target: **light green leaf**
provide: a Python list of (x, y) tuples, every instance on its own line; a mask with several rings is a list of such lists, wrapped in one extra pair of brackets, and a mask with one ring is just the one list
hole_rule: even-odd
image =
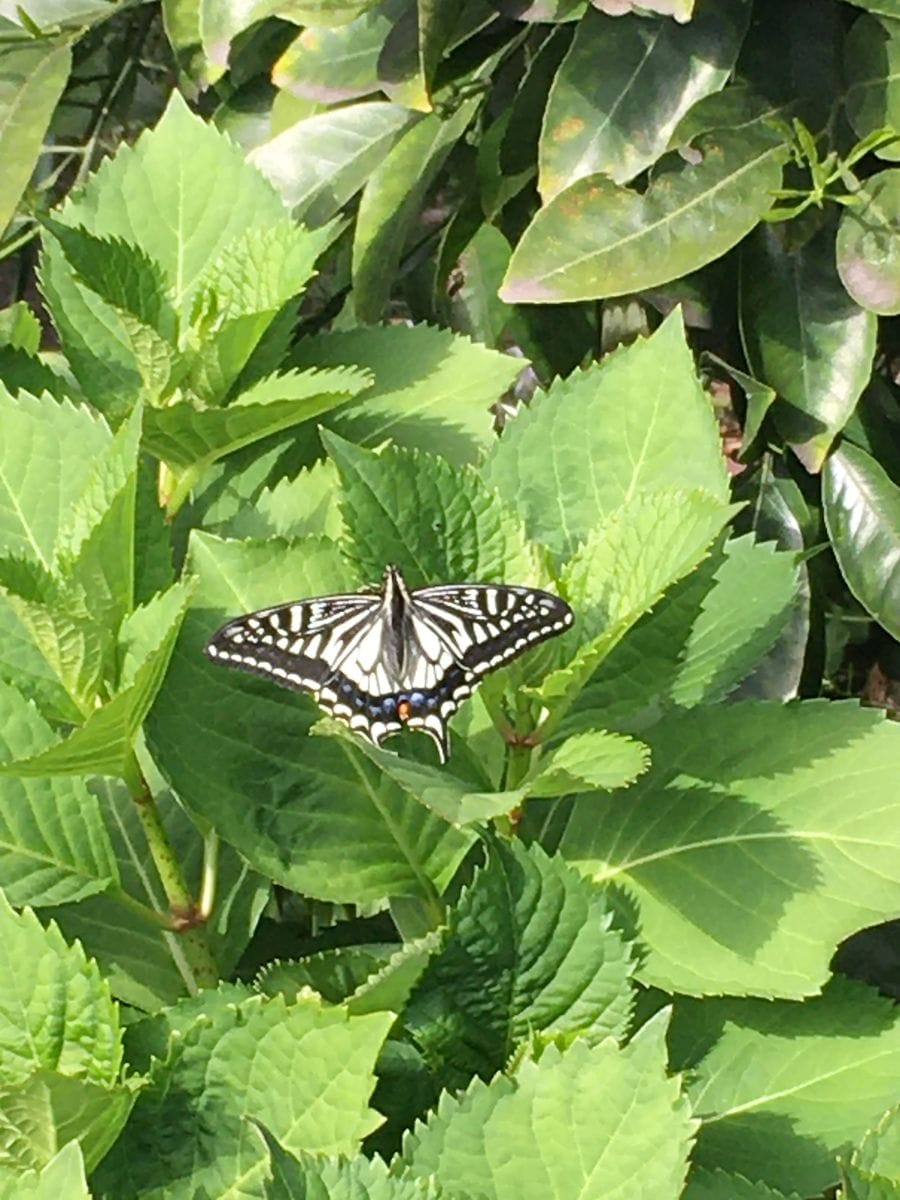
[(40, 321), (25, 300), (19, 300), (0, 310), (0, 345), (21, 350), (30, 357), (38, 354), (42, 333)]
[(855, 1148), (850, 1159), (841, 1163), (845, 1200), (894, 1200), (900, 1188), (900, 1161), (898, 1157), (898, 1108), (894, 1107), (886, 1112), (876, 1126), (867, 1131), (859, 1146)]
[(388, 562), (402, 567), (410, 586), (443, 581), (493, 581), (536, 582), (540, 576), (534, 549), (527, 544), (518, 520), (483, 483), (472, 468), (455, 469), (442, 458), (391, 446), (379, 454), (357, 447), (334, 434), (323, 434), (324, 443), (342, 478), (344, 493), (342, 511), (350, 534), (349, 555), (363, 580), (377, 581)]
[(824, 514), (831, 544), (842, 573), (850, 589), (867, 611), (896, 638), (900, 638), (900, 490), (875, 458), (845, 440), (828, 460), (823, 477)]
[(89, 611), (87, 598), (81, 588), (65, 583), (32, 560), (0, 558), (0, 600), (7, 642), (3, 653), (5, 672), (30, 695), (35, 695), (50, 715), (59, 715), (68, 720), (81, 721), (92, 711), (103, 681), (104, 667), (104, 630)]
[(418, 223), (422, 200), (455, 145), (463, 135), (480, 107), (480, 97), (462, 101), (450, 117), (444, 120), (432, 113), (403, 133), (370, 176), (359, 205), (353, 251), (354, 306), (359, 322), (374, 323), (379, 320), (389, 296), (404, 245)]
[[(519, 1200), (523, 1197), (632, 1194), (674, 1200), (681, 1195), (695, 1125), (676, 1079), (666, 1075), (665, 1014), (658, 1015), (622, 1050), (610, 1038), (593, 1047), (579, 1039), (563, 1051), (548, 1046), (537, 1062), (523, 1061), (512, 1079), (499, 1074), (489, 1085), (477, 1080), (458, 1099), (445, 1095), (436, 1111), (405, 1142), (402, 1160), (410, 1174), (420, 1178), (432, 1176), (451, 1193), (455, 1190), (493, 1200)], [(563, 1142), (568, 1152), (558, 1151)]]
[(895, 848), (900, 842), (900, 808), (885, 803), (900, 764), (900, 744), (895, 731), (879, 714), (850, 703), (810, 701), (799, 703), (750, 702), (671, 713), (641, 734), (652, 753), (652, 768), (622, 795), (578, 797), (564, 819), (559, 851), (598, 882), (612, 882), (625, 890), (639, 909), (641, 936), (648, 953), (639, 974), (646, 983), (689, 994), (741, 993), (797, 999), (814, 993), (828, 976), (828, 965), (837, 944), (855, 930), (883, 921), (900, 904), (900, 872)]
[(673, 487), (700, 488), (719, 498), (727, 497), (727, 483), (712, 406), (698, 384), (679, 314), (673, 315), (653, 336), (607, 356), (602, 364), (559, 381), (510, 423), (484, 465), (483, 476), (508, 504), (523, 515), (530, 536), (545, 543), (560, 557), (569, 557), (597, 525), (637, 492)]
[(771, 411), (778, 428), (810, 471), (819, 471), (832, 441), (849, 417), (871, 374), (877, 327), (876, 317), (849, 298), (837, 273), (833, 230), (826, 229), (796, 250), (783, 243), (784, 229), (764, 224), (743, 249), (740, 296), (741, 335), (753, 375), (771, 385), (780, 394)]
[[(369, 101), (319, 113), (297, 122), (251, 152), (248, 160), (261, 171), (294, 210), (294, 215), (315, 229), (332, 217), (359, 191), (402, 133), (420, 117), (405, 107), (387, 102)], [(300, 38), (309, 36), (308, 30)]]
[(199, 274), (190, 315), (191, 329), (187, 339), (187, 370), (184, 382), (206, 403), (222, 403), (256, 347), (288, 301), (300, 294), (314, 273), (315, 260), (334, 235), (330, 227), (311, 232), (284, 216), (265, 227), (241, 232), (232, 243), (226, 244)]
[(577, 1036), (590, 1045), (624, 1034), (632, 1006), (630, 946), (613, 926), (603, 895), (558, 858), (549, 859), (540, 848), (496, 841), (489, 846), (488, 860), (448, 914), (440, 948), (431, 957), (405, 1005), (402, 1018), (405, 1029), (446, 1088), (463, 1087), (474, 1074), (486, 1079), (505, 1068), (512, 1053), (532, 1036), (565, 1043)]
[(456, 466), (474, 461), (495, 439), (490, 408), (513, 383), (522, 366), (521, 360), (498, 353), (447, 330), (421, 325), (411, 328), (394, 325), (321, 335), (301, 341), (292, 353), (291, 362), (298, 367), (330, 367), (352, 365), (372, 371), (375, 382), (369, 393), (329, 417), (326, 424), (342, 436), (361, 445), (375, 447), (391, 437), (397, 444), (437, 452)]
[(92, 1200), (85, 1179), (83, 1159), (77, 1140), (68, 1143), (39, 1171), (0, 1171), (0, 1200)]
[[(889, 128), (900, 135), (900, 25), (895, 18), (900, 17), (900, 11), (894, 11), (887, 15), (862, 15), (854, 23), (844, 42), (844, 51), (847, 88), (845, 99), (847, 115), (857, 135), (862, 138), (879, 129)], [(893, 161), (900, 160), (900, 138), (875, 150), (877, 157)], [(884, 13), (884, 4), (874, 7), (874, 13)]]
[[(333, 739), (306, 737), (318, 714), (311, 700), (240, 672), (226, 670), (204, 659), (202, 645), (227, 617), (302, 597), (349, 590), (356, 583), (334, 544), (322, 539), (235, 543), (193, 533), (188, 564), (200, 580), (160, 695), (146, 726), (153, 757), (186, 805), (205, 819), (259, 871), (310, 896), (346, 903), (378, 900), (391, 895), (429, 896), (446, 885), (472, 839), (440, 820), (374, 768)], [(250, 781), (267, 778), (265, 790)], [(349, 842), (345, 831), (352, 826), (355, 835)]]
[(348, 370), (292, 371), (260, 380), (229, 405), (222, 408), (200, 408), (186, 400), (161, 408), (147, 408), (144, 412), (145, 446), (156, 456), (178, 470), (178, 482), (169, 499), (170, 508), (176, 509), (190, 487), (213, 462), (238, 449), (341, 405), (368, 385), (369, 378), (360, 371)]
[[(0, 778), (0, 886), (11, 904), (47, 906), (83, 899), (116, 884), (118, 876), (115, 859), (96, 798), (88, 792), (82, 780), (43, 779)], [(31, 706), (10, 686), (0, 683), (0, 753), (4, 759), (27, 758), (43, 749), (53, 738), (53, 733)]]
[(577, 614), (574, 627), (559, 640), (561, 659), (570, 654), (569, 662), (543, 680), (539, 693), (545, 700), (570, 704), (601, 662), (635, 622), (653, 607), (667, 589), (699, 565), (715, 537), (737, 509), (701, 491), (685, 492), (669, 489), (658, 492), (639, 493), (602, 523), (569, 562), (561, 579), (561, 589)]
[(626, 787), (648, 768), (650, 754), (642, 743), (620, 735), (599, 730), (593, 730), (572, 736), (540, 761), (537, 771), (525, 784), (528, 795), (535, 797), (550, 797), (597, 789), (606, 790)]
[(71, 67), (71, 50), (68, 43), (43, 38), (26, 40), (11, 39), (0, 47), (0, 159), (5, 164), (0, 180), (0, 234), (12, 219), (41, 153), (44, 136), (57, 103), (66, 85)]
[(536, 216), (515, 249), (500, 297), (510, 303), (557, 303), (617, 296), (653, 287), (690, 273), (721, 256), (745, 237), (771, 205), (771, 192), (778, 187), (787, 150), (779, 136), (761, 123), (738, 130), (722, 130), (701, 136), (689, 163), (678, 154), (667, 155), (658, 165), (647, 190), (642, 193), (619, 187), (601, 175), (586, 176), (558, 194)]
[(752, 671), (784, 627), (797, 593), (797, 570), (794, 555), (776, 551), (772, 545), (755, 544), (751, 535), (729, 540), (686, 578), (673, 586), (649, 614), (645, 614), (606, 658), (595, 676), (584, 689), (562, 727), (562, 732), (599, 726), (637, 730), (675, 702), (682, 707), (721, 701)]
[(311, 1197), (333, 1200), (438, 1200), (440, 1193), (432, 1181), (396, 1178), (381, 1158), (367, 1158), (362, 1156), (349, 1160), (301, 1154), (296, 1158), (290, 1155), (272, 1138), (268, 1138), (272, 1167), (272, 1182), (267, 1184), (265, 1200), (306, 1200)]
[(95, 963), (87, 959), (79, 945), (67, 946), (54, 923), (43, 929), (30, 908), (16, 914), (5, 898), (0, 896), (0, 956), (4, 966), (0, 979), (0, 1081), (8, 1084), (23, 1083), (40, 1068), (107, 1088), (118, 1084), (122, 1061), (122, 1046), (118, 1010)]
[(841, 217), (837, 238), (837, 267), (841, 279), (853, 299), (864, 308), (881, 315), (895, 315), (900, 312), (900, 252), (897, 231), (900, 226), (900, 169), (893, 168), (868, 177), (858, 194), (862, 203), (845, 207)]
[(865, 9), (871, 12), (885, 16), (900, 19), (900, 0), (849, 0), (849, 2), (854, 4), (856, 7)]
[[(14, 399), (0, 386), (0, 425), (4, 433), (0, 445), (0, 547), (4, 552), (31, 559), (49, 569), (52, 564), (58, 534), (67, 513), (83, 489), (96, 459), (109, 446), (111, 435), (105, 421), (85, 407), (76, 407), (67, 401), (59, 402), (47, 394), (38, 399), (22, 392)], [(79, 454), (70, 453), (71, 446), (78, 446)]]
[(218, 532), (233, 538), (258, 538), (277, 537), (294, 538), (322, 536), (338, 542), (346, 532), (340, 510), (340, 482), (336, 467), (331, 460), (322, 459), (292, 479), (282, 479), (272, 487), (261, 491), (254, 507), (241, 509)]
[(829, 983), (823, 994), (800, 1005), (752, 1000), (706, 1000), (701, 1004), (686, 1002), (684, 1013), (676, 1012), (671, 1035), (673, 1045), (695, 1038), (712, 1048), (692, 1068), (689, 1092), (694, 1110), (703, 1120), (693, 1160), (702, 1167), (720, 1166), (785, 1191), (796, 1190), (805, 1196), (815, 1195), (837, 1181), (836, 1154), (846, 1153), (896, 1100), (896, 1073), (900, 1059), (900, 1026), (890, 1001), (863, 985), (837, 977)]
[(303, 988), (310, 988), (331, 1004), (341, 1004), (389, 962), (398, 949), (396, 943), (371, 943), (357, 946), (339, 946), (313, 954), (298, 960), (286, 962), (275, 961), (265, 965), (254, 982), (256, 990), (269, 997), (280, 995), (289, 1003), (297, 1001)]
[[(619, 185), (628, 182), (662, 155), (679, 120), (703, 97), (720, 90), (728, 80), (747, 27), (751, 7), (743, 0), (702, 0), (693, 19), (682, 27), (668, 19), (649, 20), (633, 14), (611, 17), (589, 9), (578, 25), (574, 40), (551, 86), (540, 144), (539, 189), (544, 203), (578, 179), (594, 174), (606, 175)], [(596, 70), (598, 61), (606, 64), (603, 71)]]
[[(192, 589), (192, 581), (181, 581), (135, 612), (123, 626), (121, 648), (124, 653), (119, 689), (111, 698), (91, 712), (83, 724), (62, 740), (47, 746), (29, 757), (0, 765), (0, 775), (28, 776), (102, 774), (121, 776), (127, 768), (138, 732), (162, 682)], [(142, 649), (135, 654), (134, 643)]]

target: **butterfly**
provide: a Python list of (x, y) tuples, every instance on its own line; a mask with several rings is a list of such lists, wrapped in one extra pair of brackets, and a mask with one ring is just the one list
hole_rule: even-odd
[(284, 687), (309, 693), (323, 709), (378, 746), (405, 726), (426, 733), (434, 740), (442, 764), (449, 756), (448, 721), (463, 700), (473, 693), (485, 674), (514, 659), (538, 643), (559, 634), (572, 624), (573, 612), (561, 598), (537, 588), (483, 584), (437, 585), (409, 590), (397, 566), (387, 566), (379, 589), (296, 601), (248, 613), (223, 625), (206, 644), (205, 653), (215, 662), (268, 677)]

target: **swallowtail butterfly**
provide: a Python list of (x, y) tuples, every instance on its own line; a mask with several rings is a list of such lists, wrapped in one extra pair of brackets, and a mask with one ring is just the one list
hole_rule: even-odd
[(266, 676), (284, 687), (310, 693), (322, 708), (377, 745), (406, 725), (432, 736), (443, 763), (449, 754), (448, 721), (464, 699), (472, 694), (485, 674), (519, 656), (534, 645), (560, 633), (573, 622), (570, 607), (558, 597), (536, 588), (477, 584), (431, 586), (409, 590), (398, 567), (387, 566), (379, 590), (302, 600), (253, 612), (228, 622), (206, 643), (206, 654), (217, 663)]

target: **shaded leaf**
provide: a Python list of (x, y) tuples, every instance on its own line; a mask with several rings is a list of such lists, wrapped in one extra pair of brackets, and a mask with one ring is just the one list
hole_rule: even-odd
[(837, 265), (841, 280), (854, 300), (868, 310), (883, 315), (900, 314), (900, 178), (900, 169), (894, 168), (868, 177), (863, 184), (860, 193), (862, 204), (846, 207), (842, 215), (837, 237)]
[[(848, 117), (858, 137), (864, 137), (880, 129), (889, 128), (900, 135), (900, 24), (896, 19), (900, 13), (895, 11), (888, 16), (877, 15), (884, 8), (876, 8), (872, 15), (864, 14), (857, 19), (845, 40), (844, 52), (847, 87), (845, 103)], [(900, 138), (876, 149), (875, 154), (881, 158), (894, 161), (900, 159)]]

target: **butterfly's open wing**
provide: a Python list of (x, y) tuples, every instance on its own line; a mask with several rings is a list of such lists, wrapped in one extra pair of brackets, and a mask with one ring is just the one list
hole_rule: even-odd
[(535, 645), (564, 631), (572, 622), (572, 612), (562, 599), (539, 589), (493, 585), (445, 585), (418, 589), (411, 593), (409, 646), (406, 685), (424, 695), (430, 711), (409, 716), (408, 725), (426, 731), (435, 739), (443, 760), (448, 752), (446, 723), (463, 701), (474, 692), (484, 674), (505, 664)]
[(364, 632), (381, 605), (381, 596), (370, 594), (349, 594), (303, 600), (259, 610), (229, 621), (216, 632), (204, 648), (213, 661), (267, 677), (288, 688), (311, 693), (319, 700), (321, 691), (344, 656)]

